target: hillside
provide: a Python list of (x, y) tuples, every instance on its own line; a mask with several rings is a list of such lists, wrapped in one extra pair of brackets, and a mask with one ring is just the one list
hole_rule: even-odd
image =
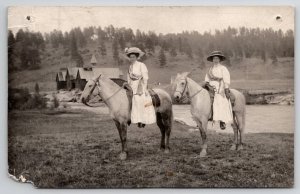
[[(231, 66), (228, 67), (231, 74), (232, 86), (236, 88), (270, 89), (274, 88), (287, 89), (293, 89), (294, 69), (294, 58), (284, 57), (286, 58), (278, 58), (278, 62), (276, 65), (272, 64), (271, 59), (269, 59), (264, 63), (262, 59), (254, 58), (246, 58), (237, 60), (231, 59)], [(9, 78), (9, 86), (18, 88), (23, 87), (27, 87), (32, 92), (35, 84), (38, 83), (42, 91), (56, 91), (56, 85), (55, 81), (56, 75), (60, 68), (76, 66), (77, 65), (71, 63), (70, 54), (68, 51), (61, 46), (57, 49), (52, 48), (48, 43), (45, 49), (41, 54), (41, 62), (40, 69), (36, 70), (26, 70), (10, 73)], [(147, 55), (147, 59), (143, 61), (148, 67), (150, 79), (149, 82), (153, 84), (161, 83), (166, 84), (170, 83), (171, 76), (175, 76), (177, 72), (192, 71), (190, 77), (198, 82), (200, 82), (204, 80), (205, 73), (211, 64), (204, 59), (206, 68), (205, 66), (202, 70), (199, 66), (200, 62), (197, 58), (191, 59), (185, 54), (179, 54), (173, 58), (168, 52), (165, 52), (167, 59), (167, 63), (165, 67), (160, 67), (158, 58), (160, 47), (157, 46), (153, 55)], [(111, 43), (106, 42), (107, 55), (104, 57), (101, 56), (96, 44), (89, 43), (86, 47), (79, 49), (79, 53), (83, 58), (85, 65), (89, 64), (92, 54), (95, 54), (98, 61), (97, 67), (118, 67), (122, 69), (125, 74), (127, 71), (128, 63), (120, 51), (120, 58), (124, 61), (122, 65), (118, 66), (113, 60)]]

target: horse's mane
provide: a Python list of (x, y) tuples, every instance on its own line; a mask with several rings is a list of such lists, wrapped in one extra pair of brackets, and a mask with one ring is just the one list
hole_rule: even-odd
[(121, 87), (122, 87), (125, 82), (127, 82), (127, 81), (120, 78), (110, 78), (110, 80), (111, 80), (116, 84)]

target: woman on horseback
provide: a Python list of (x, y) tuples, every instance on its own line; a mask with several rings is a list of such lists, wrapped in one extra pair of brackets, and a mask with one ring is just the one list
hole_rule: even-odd
[(130, 47), (132, 48), (125, 49), (125, 53), (129, 59), (130, 65), (128, 72), (127, 79), (128, 83), (131, 87), (133, 92), (132, 104), (131, 115), (131, 123), (137, 123), (140, 128), (145, 126), (147, 124), (151, 124), (156, 122), (155, 111), (151, 101), (151, 97), (149, 95), (147, 87), (149, 77), (148, 74), (148, 69), (144, 63), (137, 61), (145, 54), (139, 48), (135, 47)]
[(230, 82), (230, 74), (228, 70), (225, 66), (220, 63), (225, 60), (226, 60), (226, 57), (219, 51), (213, 51), (207, 58), (207, 60), (213, 63), (212, 67), (210, 67), (205, 77), (206, 86), (209, 87), (209, 86), (214, 88), (213, 112), (213, 121), (220, 121), (220, 127), (223, 131), (226, 127), (226, 123), (231, 123), (233, 120), (232, 111), (232, 107), (230, 101), (230, 92), (229, 88)]

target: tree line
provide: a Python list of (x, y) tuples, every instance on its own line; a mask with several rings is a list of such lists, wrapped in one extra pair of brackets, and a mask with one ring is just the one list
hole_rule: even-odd
[[(91, 26), (83, 29), (79, 27), (74, 28), (67, 32), (63, 32), (59, 30), (54, 30), (43, 35), (38, 32), (32, 32), (20, 30), (14, 35), (10, 30), (8, 33), (8, 56), (9, 70), (28, 69), (38, 69), (41, 62), (40, 53), (45, 51), (46, 44), (55, 49), (61, 47), (65, 49), (65, 53), (69, 54), (71, 59), (79, 66), (83, 66), (83, 59), (79, 51), (91, 44), (96, 44), (100, 55), (104, 57), (110, 52), (116, 64), (121, 65), (122, 61), (120, 55), (124, 50), (125, 47), (132, 46), (136, 46), (148, 54), (144, 57), (157, 56), (162, 67), (166, 64), (166, 53), (171, 57), (175, 57), (179, 55), (186, 55), (189, 59), (198, 61), (200, 65), (204, 63), (204, 59), (212, 50), (221, 50), (226, 55), (228, 59), (235, 60), (254, 57), (261, 58), (264, 62), (269, 58), (276, 62), (277, 57), (294, 57), (294, 33), (292, 29), (285, 32), (281, 30), (253, 28), (248, 28), (244, 27), (236, 28), (229, 27), (223, 30), (218, 30), (201, 33), (197, 31), (184, 31), (181, 33), (158, 34), (152, 31), (144, 32), (138, 29), (134, 32), (131, 28), (118, 28), (111, 25), (103, 28)], [(106, 49), (109, 43), (111, 46), (111, 50)], [(226, 62), (230, 64), (230, 60)]]

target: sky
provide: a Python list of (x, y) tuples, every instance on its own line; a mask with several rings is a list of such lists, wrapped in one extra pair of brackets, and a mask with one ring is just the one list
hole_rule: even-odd
[[(97, 26), (105, 27), (109, 25), (116, 27), (122, 27), (131, 28), (134, 30), (139, 29), (144, 32), (151, 31), (164, 34), (171, 33), (179, 33), (183, 31), (197, 31), (201, 33), (208, 31), (214, 32), (217, 29), (221, 30), (229, 26), (237, 28), (243, 26), (250, 28), (272, 28), (276, 30), (280, 29), (284, 31), (290, 29), (294, 30), (294, 8), (286, 6), (263, 6), (241, 7), (236, 6), (232, 7), (219, 6), (217, 7), (199, 7), (195, 6), (191, 7), (94, 7), (28, 7), (19, 7), (9, 7), (8, 12), (8, 29), (15, 32), (22, 28), (26, 28), (33, 31), (39, 31), (43, 33), (51, 31), (55, 29), (64, 31), (68, 31), (73, 28), (78, 26), (82, 28), (92, 26)], [(275, 20), (278, 15), (282, 19)], [(30, 16), (30, 21), (27, 20), (27, 16)]]

